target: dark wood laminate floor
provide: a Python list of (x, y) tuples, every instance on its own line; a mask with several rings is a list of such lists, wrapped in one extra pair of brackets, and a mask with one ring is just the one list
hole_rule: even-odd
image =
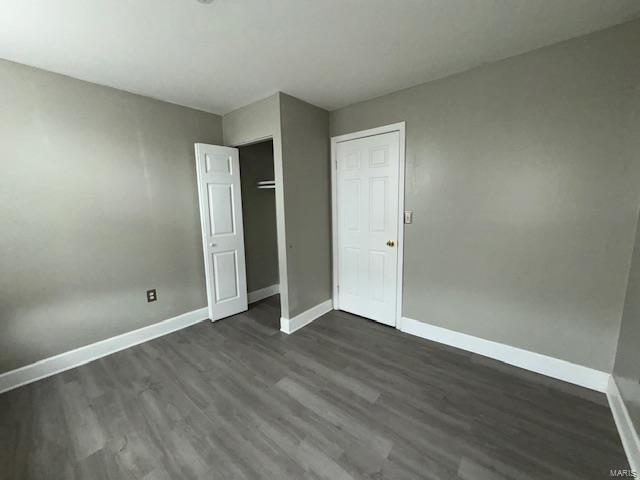
[(279, 298), (273, 297), (252, 306), (251, 311), (213, 324), (204, 322), (0, 396), (0, 478), (5, 479), (271, 479), (526, 479), (609, 479), (609, 469), (627, 465), (605, 396), (567, 385), (478, 356), (426, 341), (342, 312), (331, 312), (290, 337), (278, 332)]

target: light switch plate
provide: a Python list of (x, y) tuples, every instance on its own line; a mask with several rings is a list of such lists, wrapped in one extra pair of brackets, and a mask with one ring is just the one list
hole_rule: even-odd
[(404, 211), (404, 223), (407, 224), (412, 224), (413, 220), (413, 211)]

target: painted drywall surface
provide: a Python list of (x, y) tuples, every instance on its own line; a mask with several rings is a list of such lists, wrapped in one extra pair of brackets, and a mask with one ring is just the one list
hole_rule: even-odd
[[(636, 234), (635, 242), (625, 301), (621, 327), (614, 369), (614, 377), (637, 433), (640, 432), (640, 217)], [(640, 108), (638, 112), (640, 118)]]
[(249, 143), (253, 143), (261, 139), (271, 138), (273, 143), (273, 158), (275, 187), (276, 222), (278, 254), (279, 288), (281, 304), (281, 317), (289, 318), (289, 309), (288, 294), (289, 284), (287, 274), (287, 258), (284, 195), (281, 131), (280, 108), (280, 92), (271, 96), (226, 114), (222, 117), (224, 144), (230, 146), (237, 146)]
[(610, 372), (616, 346), (635, 228), (639, 179), (637, 150), (632, 149), (638, 135), (636, 106), (640, 76), (640, 22), (636, 21), (489, 65), (468, 72), (337, 110), (330, 115), (332, 136), (406, 120), (406, 209), (415, 211), (414, 224), (405, 226), (405, 241), (403, 314), (418, 320)]
[[(81, 81), (5, 61), (0, 61), (0, 292), (0, 373), (56, 354), (170, 318), (179, 314), (206, 306), (205, 287), (193, 142), (221, 143), (221, 117)], [(145, 290), (156, 287), (159, 301), (147, 304)]]
[(257, 182), (274, 179), (273, 158), (273, 143), (269, 141), (239, 148), (241, 179), (242, 203), (245, 245), (247, 287), (249, 292), (274, 285), (279, 283), (276, 220), (275, 189), (257, 189)]
[(289, 285), (289, 304), (290, 316), (294, 316), (331, 298), (331, 238), (329, 125), (328, 112), (285, 94), (280, 94), (280, 103), (282, 143), (284, 174), (284, 195), (286, 216), (287, 262)]
[(223, 135), (225, 145), (229, 145), (234, 146), (258, 140), (276, 136), (278, 133), (280, 124), (279, 111), (279, 94), (275, 94), (271, 96), (255, 102), (226, 114), (223, 117)]
[(273, 138), (275, 190), (278, 242), (279, 273), (282, 317), (290, 318), (326, 300), (331, 297), (330, 270), (330, 191), (328, 112), (282, 93), (269, 97), (227, 114), (223, 118), (224, 144), (235, 146), (267, 137)]

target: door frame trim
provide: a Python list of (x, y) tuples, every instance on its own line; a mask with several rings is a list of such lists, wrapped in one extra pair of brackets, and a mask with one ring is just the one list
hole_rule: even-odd
[(406, 162), (405, 155), (405, 138), (406, 124), (405, 121), (356, 132), (331, 137), (331, 167), (332, 233), (332, 275), (333, 305), (334, 309), (339, 310), (338, 271), (338, 235), (337, 174), (337, 167), (336, 148), (338, 143), (366, 137), (395, 132), (399, 132), (399, 150), (398, 199), (398, 209), (397, 242), (398, 250), (397, 279), (395, 328), (399, 328), (401, 323), (402, 311), (404, 243), (404, 218), (405, 166)]

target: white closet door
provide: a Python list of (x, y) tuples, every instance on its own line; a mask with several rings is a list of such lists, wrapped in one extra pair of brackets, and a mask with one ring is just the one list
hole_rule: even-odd
[(398, 131), (341, 142), (336, 145), (337, 173), (338, 265), (339, 309), (347, 311), (389, 325), (396, 325), (397, 280), (398, 251), (397, 246), (399, 191), (398, 187), (400, 146)]
[(207, 293), (210, 319), (214, 321), (244, 311), (248, 309), (245, 263), (245, 257), (238, 150), (234, 148), (203, 144), (195, 144), (196, 155), (198, 186), (205, 264)]

